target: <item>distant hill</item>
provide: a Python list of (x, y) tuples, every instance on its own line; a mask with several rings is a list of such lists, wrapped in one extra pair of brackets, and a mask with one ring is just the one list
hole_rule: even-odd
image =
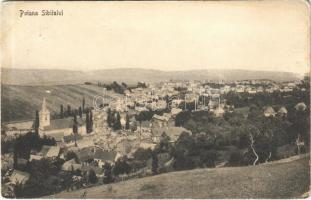
[(249, 199), (252, 198), (256, 199), (265, 198), (269, 199), (280, 198), (301, 198), (304, 193), (309, 191), (310, 177), (309, 154), (302, 156), (295, 156), (291, 158), (259, 165), (255, 166), (235, 167), (229, 167), (209, 169), (199, 169), (168, 173), (155, 176), (129, 180), (122, 182), (111, 184), (112, 188), (110, 191), (106, 185), (99, 186), (68, 192), (62, 192), (57, 194), (45, 198), (70, 198), (79, 199), (86, 190), (86, 198), (99, 199), (147, 199), (151, 198), (155, 199), (168, 198), (214, 199), (237, 198)]
[(16, 69), (2, 68), (2, 84), (19, 85), (49, 85), (72, 84), (82, 83), (87, 81), (94, 82), (100, 81), (103, 82), (110, 82), (114, 81), (130, 83), (130, 84), (139, 82), (137, 81), (154, 82), (169, 80), (229, 80), (261, 79), (268, 79), (276, 81), (283, 81), (298, 80), (298, 75), (293, 73), (287, 72), (263, 71), (237, 70), (224, 70), (216, 69), (200, 70), (178, 71), (164, 71), (134, 68), (130, 69), (111, 69), (101, 70), (83, 71), (36, 69)]

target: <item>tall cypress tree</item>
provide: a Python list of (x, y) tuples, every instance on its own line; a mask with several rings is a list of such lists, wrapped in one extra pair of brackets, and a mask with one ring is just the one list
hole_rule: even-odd
[(90, 124), (89, 119), (89, 114), (90, 113), (86, 112), (86, 132), (89, 133), (89, 122)]
[(76, 134), (78, 133), (78, 124), (76, 115), (74, 115), (74, 119), (73, 122), (74, 120), (73, 127), (73, 133)]
[(40, 123), (39, 118), (39, 114), (38, 110), (36, 110), (36, 114), (35, 118), (34, 125), (35, 134), (38, 135), (39, 135), (39, 129)]
[(79, 117), (82, 118), (82, 109), (80, 105), (79, 109), (78, 114), (79, 112)]
[(78, 129), (78, 124), (76, 115), (74, 115), (74, 119), (73, 122), (74, 120), (73, 125), (73, 133), (75, 142), (75, 146), (77, 146), (76, 139), (77, 141)]
[(127, 112), (126, 116), (126, 120), (125, 129), (128, 130), (129, 130), (130, 126), (129, 121), (129, 116)]
[(60, 105), (60, 118), (64, 118), (64, 112), (63, 105)]
[(89, 119), (90, 117), (89, 122), (89, 129), (91, 133), (93, 130), (93, 117), (92, 110), (88, 111), (90, 112)]
[(107, 113), (107, 122), (109, 127), (113, 126), (112, 125), (112, 119), (111, 116), (112, 118), (111, 114), (111, 110), (112, 109), (108, 108)]
[(69, 105), (67, 105), (67, 116), (71, 116), (71, 106)]
[(115, 115), (115, 120), (113, 125), (113, 129), (116, 130), (120, 130), (121, 128), (120, 115), (118, 111)]
[(154, 151), (152, 154), (152, 172), (153, 174), (157, 174), (158, 172), (158, 158), (156, 153)]
[(82, 105), (82, 112), (85, 113), (85, 98), (83, 96)]

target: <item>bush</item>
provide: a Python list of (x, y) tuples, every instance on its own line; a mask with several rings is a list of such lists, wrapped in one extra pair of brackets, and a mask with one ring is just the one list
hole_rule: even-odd
[(134, 156), (135, 160), (144, 161), (145, 161), (149, 159), (152, 157), (152, 151), (149, 147), (148, 149), (139, 148), (134, 152)]
[(91, 168), (88, 172), (88, 179), (91, 184), (97, 183), (98, 179), (94, 170), (92, 169)]
[(217, 152), (214, 150), (209, 150), (207, 151), (202, 151), (200, 154), (200, 156), (201, 166), (210, 167), (215, 167), (215, 162), (217, 158)]
[(120, 174), (129, 174), (131, 170), (131, 166), (128, 164), (127, 159), (126, 157), (121, 157), (123, 158), (119, 158), (116, 162), (113, 169), (113, 173), (116, 177), (117, 176)]
[(76, 162), (78, 162), (78, 158), (76, 154), (77, 153), (75, 153), (72, 151), (68, 151), (65, 157), (66, 162), (67, 161), (73, 159), (75, 159)]
[(113, 181), (112, 171), (112, 167), (109, 163), (105, 163), (103, 167), (104, 171), (104, 176), (105, 176), (103, 180), (103, 183), (107, 184), (113, 182), (114, 180)]
[(238, 151), (235, 151), (231, 153), (228, 161), (228, 165), (231, 166), (240, 166), (243, 162), (243, 158), (242, 154)]

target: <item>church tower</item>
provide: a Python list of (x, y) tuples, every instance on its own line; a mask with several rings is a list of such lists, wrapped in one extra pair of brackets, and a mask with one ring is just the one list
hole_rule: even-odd
[(45, 97), (43, 100), (42, 107), (39, 113), (39, 124), (40, 128), (43, 128), (50, 125), (50, 111), (47, 109)]

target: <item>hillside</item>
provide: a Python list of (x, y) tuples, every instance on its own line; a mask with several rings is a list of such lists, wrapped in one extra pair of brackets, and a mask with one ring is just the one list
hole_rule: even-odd
[[(68, 85), (46, 86), (17, 86), (1, 85), (1, 101), (2, 105), (1, 110), (1, 116), (2, 122), (31, 119), (35, 117), (35, 110), (40, 110), (43, 98), (46, 97), (47, 105), (50, 110), (52, 115), (60, 112), (60, 105), (63, 104), (65, 111), (69, 103), (72, 109), (76, 109), (82, 105), (82, 100), (85, 96), (86, 106), (92, 106), (93, 96), (102, 94), (103, 90), (97, 86), (89, 85)], [(108, 94), (115, 96), (116, 94), (109, 91)]]
[(139, 82), (137, 81), (156, 82), (163, 81), (172, 79), (173, 80), (217, 80), (221, 79), (226, 80), (264, 79), (268, 79), (276, 81), (284, 81), (297, 80), (297, 75), (293, 73), (285, 72), (265, 71), (231, 70), (210, 69), (206, 70), (175, 71), (165, 71), (142, 69), (134, 68), (130, 69), (109, 69), (103, 70), (81, 71), (60, 70), (38, 69), (16, 69), (2, 68), (2, 84), (19, 85), (49, 85), (72, 84), (82, 83), (86, 81), (97, 82), (99, 81), (104, 82), (110, 82), (114, 81), (130, 83), (131, 84)]
[(175, 172), (149, 177), (139, 179), (135, 179), (118, 183), (111, 184), (113, 190), (108, 190), (107, 184), (105, 185), (69, 192), (63, 192), (47, 198), (80, 198), (84, 191), (86, 191), (86, 198), (165, 198), (299, 198), (301, 195), (309, 190), (310, 178), (309, 155), (297, 156), (291, 158), (256, 166), (238, 167), (229, 168), (199, 169), (188, 171)]

